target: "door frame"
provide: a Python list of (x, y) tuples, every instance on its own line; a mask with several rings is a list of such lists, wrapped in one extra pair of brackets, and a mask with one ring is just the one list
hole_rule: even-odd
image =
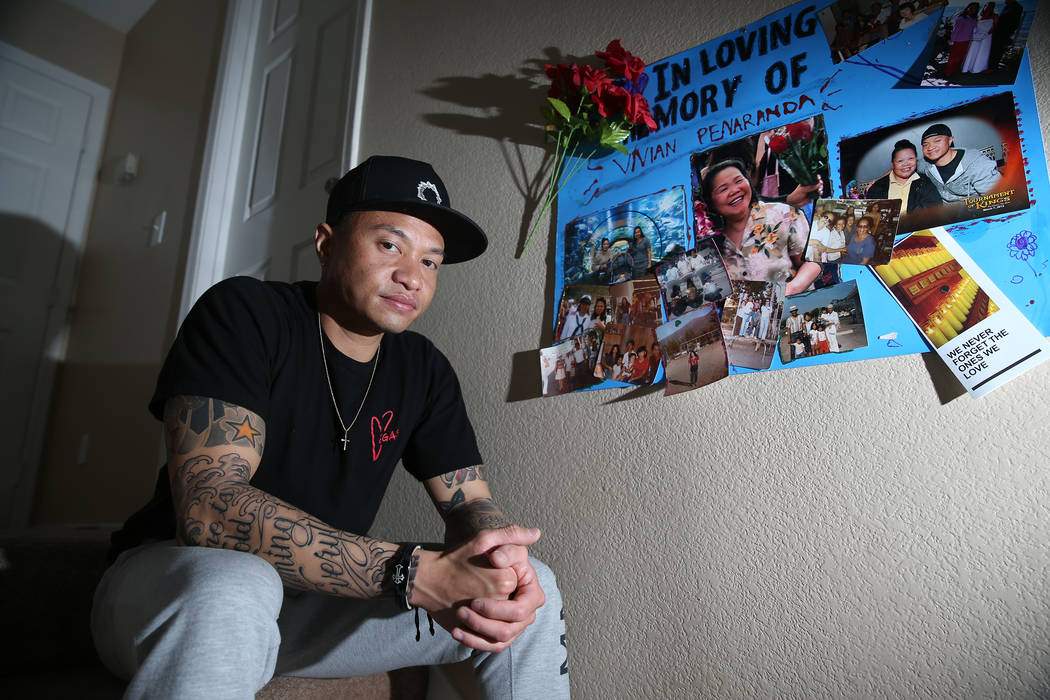
[(21, 465), (21, 473), (13, 490), (10, 513), (0, 515), (11, 526), (19, 527), (28, 524), (35, 494), (56, 369), (67, 357), (69, 334), (69, 311), (74, 302), (81, 261), (96, 190), (96, 176), (101, 158), (111, 99), (110, 89), (0, 40), (0, 56), (89, 95), (90, 103), (83, 143), (77, 167), (55, 275), (50, 292), (45, 330), (46, 346), (42, 348), (35, 379), (32, 402), (28, 409), (28, 426), (22, 454), (16, 463)]
[[(199, 297), (210, 287), (225, 277), (226, 255), (232, 219), (243, 211), (233, 199), (240, 168), (240, 154), (248, 119), (247, 111), (251, 82), (251, 70), (257, 49), (257, 39), (262, 18), (261, 2), (254, 0), (232, 0), (229, 6), (215, 88), (193, 223), (188, 250), (178, 318), (179, 325)], [(341, 164), (343, 173), (358, 162), (360, 133), (373, 0), (359, 0), (355, 29), (356, 53), (350, 75)]]

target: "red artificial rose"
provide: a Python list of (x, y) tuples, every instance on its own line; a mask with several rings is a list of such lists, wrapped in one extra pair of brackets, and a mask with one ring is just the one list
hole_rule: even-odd
[(600, 85), (597, 91), (591, 95), (592, 101), (598, 105), (598, 111), (601, 116), (607, 118), (614, 118), (627, 112), (631, 96), (624, 88), (616, 85), (610, 81)]
[(621, 77), (634, 81), (643, 71), (646, 64), (639, 58), (622, 48), (619, 39), (615, 39), (608, 44), (605, 51), (597, 51), (596, 55), (604, 61), (615, 77)]
[(774, 135), (769, 142), (769, 149), (775, 154), (779, 155), (785, 152), (788, 147), (788, 142), (782, 135)]
[(607, 74), (603, 71), (588, 65), (584, 65), (581, 69), (580, 76), (583, 86), (592, 94), (598, 92), (602, 85), (607, 84), (611, 84), (611, 80)]
[(812, 134), (812, 130), (808, 123), (804, 122), (800, 122), (794, 124), (788, 125), (787, 130), (788, 136), (795, 141), (810, 141)]
[(552, 82), (552, 84), (547, 96), (554, 98), (561, 99), (563, 95), (577, 92), (583, 84), (581, 69), (578, 64), (567, 65), (562, 62), (554, 66), (545, 64), (545, 72)]
[(650, 111), (649, 105), (646, 99), (640, 94), (630, 95), (630, 98), (627, 114), (628, 119), (633, 123), (638, 124), (644, 123), (651, 132), (657, 130), (657, 125)]

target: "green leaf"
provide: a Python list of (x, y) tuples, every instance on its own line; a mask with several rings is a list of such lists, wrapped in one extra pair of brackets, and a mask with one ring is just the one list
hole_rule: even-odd
[(548, 97), (547, 99), (557, 112), (567, 121), (571, 121), (571, 113), (567, 105), (562, 100), (552, 97)]
[(612, 144), (607, 144), (612, 148), (626, 155), (630, 152), (622, 142), (617, 142)]

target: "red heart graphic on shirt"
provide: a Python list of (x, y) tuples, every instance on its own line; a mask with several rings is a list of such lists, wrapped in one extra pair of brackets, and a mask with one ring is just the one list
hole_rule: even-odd
[[(393, 411), (387, 411), (381, 415), (385, 419), (385, 423), (381, 424), (380, 418), (373, 416), (370, 422), (372, 446), (373, 462), (377, 461), (383, 446), (383, 442), (382, 437), (392, 421), (393, 415)], [(377, 441), (377, 427), (380, 440)]]

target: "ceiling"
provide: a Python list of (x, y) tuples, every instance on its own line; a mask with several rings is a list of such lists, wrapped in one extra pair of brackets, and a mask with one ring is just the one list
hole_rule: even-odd
[(67, 4), (125, 34), (141, 19), (157, 0), (62, 0)]

